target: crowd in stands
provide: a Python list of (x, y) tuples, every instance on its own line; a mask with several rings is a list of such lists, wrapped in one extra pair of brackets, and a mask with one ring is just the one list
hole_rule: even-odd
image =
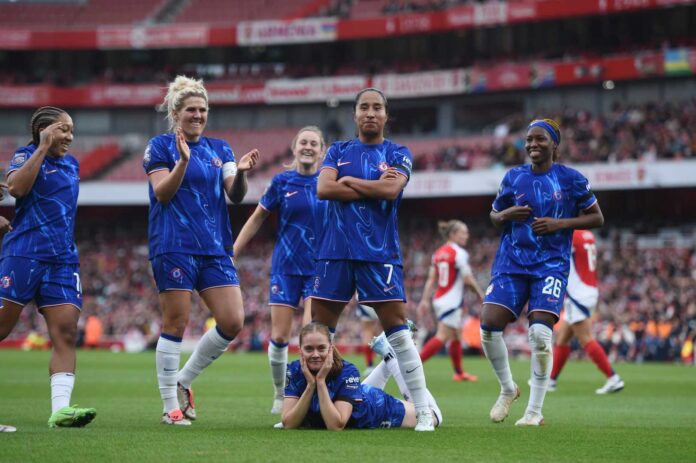
[[(696, 155), (696, 99), (675, 103), (667, 102), (632, 105), (615, 104), (607, 113), (593, 114), (588, 111), (574, 109), (539, 111), (538, 117), (552, 117), (560, 122), (563, 137), (560, 147), (560, 161), (564, 163), (578, 163), (638, 161), (649, 162), (661, 159), (694, 159)], [(518, 165), (525, 162), (527, 157), (524, 147), (525, 128), (530, 119), (517, 115), (493, 129), (493, 134), (489, 139), (481, 141), (480, 136), (474, 144), (464, 137), (448, 146), (441, 146), (435, 151), (414, 151), (414, 169), (419, 170), (469, 170), (473, 168)]]
[[(630, 361), (657, 360), (678, 361), (683, 345), (696, 337), (696, 235), (692, 229), (686, 241), (676, 245), (668, 240), (646, 245), (631, 234), (622, 233), (615, 229), (603, 231), (599, 241), (600, 302), (594, 323), (595, 335), (614, 359)], [(102, 320), (104, 336), (109, 339), (141, 338), (144, 345), (156, 340), (160, 329), (158, 299), (147, 256), (146, 230), (103, 229), (83, 233), (78, 237), (84, 297), (83, 321), (93, 314)], [(268, 280), (273, 243), (271, 229), (264, 229), (237, 259), (246, 313), (245, 326), (233, 345), (238, 350), (264, 350), (270, 335), (270, 316), (267, 304)], [(432, 315), (416, 313), (433, 251), (440, 243), (434, 223), (415, 218), (402, 222), (402, 241), (409, 316), (416, 320), (423, 333), (433, 333), (437, 322)], [(471, 265), (479, 284), (484, 288), (488, 285), (491, 264), (497, 248), (498, 238), (492, 227), (475, 222), (469, 247)], [(360, 325), (353, 302), (344, 313), (336, 339), (340, 345), (360, 344)], [(186, 337), (199, 337), (207, 328), (208, 312), (195, 294), (195, 301)], [(44, 332), (43, 321), (36, 311), (26, 309), (12, 336), (23, 337), (31, 331)], [(509, 328), (506, 335), (512, 354), (525, 353), (526, 321), (522, 320)], [(471, 316), (478, 316), (481, 304), (472, 293), (467, 293), (465, 303)], [(295, 326), (299, 325), (299, 310)]]

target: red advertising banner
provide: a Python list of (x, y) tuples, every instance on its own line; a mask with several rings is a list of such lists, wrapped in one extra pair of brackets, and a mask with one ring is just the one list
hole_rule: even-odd
[(147, 48), (203, 47), (209, 44), (209, 34), (208, 25), (181, 24), (173, 26), (143, 27), (101, 27), (97, 29), (97, 49)]
[(174, 25), (146, 27), (137, 26), (103, 27), (91, 30), (75, 31), (67, 29), (59, 29), (51, 31), (38, 31), (30, 29), (10, 29), (0, 31), (0, 49), (61, 49), (160, 48), (284, 44), (289, 43), (310, 43), (341, 40), (365, 39), (412, 34), (420, 34), (459, 29), (467, 29), (528, 22), (553, 20), (583, 16), (601, 15), (695, 4), (696, 0), (528, 0), (515, 2), (489, 1), (481, 4), (467, 5), (429, 13), (402, 14), (365, 19), (312, 18), (289, 21), (263, 21), (241, 22), (236, 25), (211, 27), (206, 25), (178, 23)]
[[(500, 64), (492, 67), (420, 72), (407, 74), (379, 74), (371, 77), (365, 76), (326, 77), (302, 79), (277, 79), (239, 84), (227, 82), (212, 82), (207, 85), (211, 104), (227, 105), (250, 104), (287, 104), (351, 100), (358, 91), (370, 85), (380, 87), (390, 98), (411, 98), (513, 90), (598, 83), (608, 80), (634, 80), (656, 76), (696, 74), (696, 49), (686, 48), (592, 59), (581, 59), (571, 62), (544, 62)], [(136, 107), (153, 106), (162, 100), (166, 89), (160, 84), (91, 85), (76, 87), (56, 87), (48, 85), (0, 85), (0, 107), (35, 107), (45, 105), (73, 107)]]

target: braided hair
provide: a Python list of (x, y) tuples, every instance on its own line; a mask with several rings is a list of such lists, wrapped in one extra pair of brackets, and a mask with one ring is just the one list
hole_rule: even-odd
[(32, 136), (31, 143), (38, 146), (40, 142), (40, 132), (51, 124), (55, 123), (61, 114), (66, 114), (66, 110), (51, 106), (44, 106), (36, 110), (32, 116), (30, 124), (31, 134)]

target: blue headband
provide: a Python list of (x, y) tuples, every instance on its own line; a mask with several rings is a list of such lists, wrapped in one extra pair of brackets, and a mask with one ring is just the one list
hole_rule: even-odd
[(547, 122), (543, 120), (536, 120), (528, 125), (528, 130), (534, 127), (540, 127), (547, 131), (553, 140), (557, 145), (560, 144), (560, 137), (557, 133), (553, 126)]

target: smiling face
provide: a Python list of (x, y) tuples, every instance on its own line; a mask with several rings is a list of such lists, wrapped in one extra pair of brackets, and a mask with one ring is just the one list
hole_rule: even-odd
[(181, 127), (187, 141), (193, 142), (197, 142), (200, 138), (205, 128), (207, 122), (208, 106), (204, 98), (196, 96), (189, 96), (183, 100), (180, 109), (173, 111), (172, 115), (177, 127)]
[(322, 150), (323, 150), (321, 138), (315, 131), (305, 130), (298, 134), (293, 147), (293, 155), (298, 165), (304, 167), (304, 170), (311, 170), (316, 168), (323, 154)]
[(48, 150), (48, 154), (58, 157), (62, 157), (67, 154), (69, 147), (73, 140), (74, 125), (70, 116), (66, 113), (61, 113), (54, 122), (62, 122), (61, 126), (53, 132), (55, 137)]
[(301, 340), (301, 354), (305, 361), (308, 368), (311, 373), (316, 374), (321, 368), (328, 356), (332, 354), (332, 348), (329, 339), (324, 333), (317, 331), (312, 331), (314, 332), (305, 333)]
[(354, 120), (358, 129), (359, 138), (364, 143), (381, 143), (384, 136), (384, 130), (388, 117), (385, 101), (382, 96), (377, 91), (367, 90), (359, 98), (355, 107)]
[(542, 170), (550, 167), (553, 163), (553, 156), (557, 146), (553, 141), (547, 131), (541, 127), (535, 126), (528, 130), (526, 138), (525, 148), (535, 170)]

